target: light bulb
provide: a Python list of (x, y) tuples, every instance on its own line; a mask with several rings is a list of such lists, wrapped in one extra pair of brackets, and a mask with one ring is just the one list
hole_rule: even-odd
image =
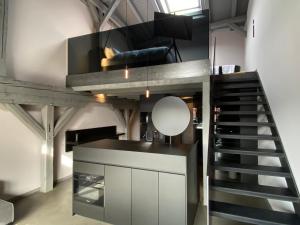
[(146, 90), (146, 95), (145, 93), (146, 98), (149, 98), (150, 96), (150, 91), (148, 87)]
[(96, 100), (97, 102), (101, 103), (105, 103), (106, 101), (106, 96), (103, 94), (97, 94), (96, 96), (95, 94)]
[(129, 74), (128, 67), (126, 65), (125, 72), (125, 79), (128, 79), (129, 78)]

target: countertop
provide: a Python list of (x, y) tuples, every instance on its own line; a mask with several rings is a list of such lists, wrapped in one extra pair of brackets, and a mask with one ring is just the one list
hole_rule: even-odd
[(93, 150), (97, 149), (102, 150), (115, 150), (122, 151), (139, 152), (146, 153), (163, 154), (167, 155), (186, 156), (188, 155), (192, 148), (191, 145), (183, 145), (185, 144), (177, 145), (172, 145), (148, 142), (138, 141), (116, 140), (108, 139), (104, 139), (98, 141), (87, 143), (74, 147), (74, 150), (78, 149), (85, 150)]

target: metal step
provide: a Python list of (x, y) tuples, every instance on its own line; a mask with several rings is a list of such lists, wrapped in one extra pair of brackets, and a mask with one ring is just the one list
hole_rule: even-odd
[(280, 139), (280, 138), (276, 136), (266, 135), (243, 135), (227, 134), (216, 134), (214, 135), (218, 138), (228, 139), (232, 139), (249, 140), (268, 140), (279, 141)]
[(261, 175), (271, 176), (286, 177), (291, 177), (291, 175), (288, 169), (289, 168), (281, 167), (264, 166), (256, 165), (239, 164), (223, 163), (218, 162), (213, 164), (213, 168), (216, 170), (232, 172)]
[(268, 103), (264, 101), (226, 101), (228, 102), (224, 101), (218, 101), (220, 102), (216, 101), (214, 105), (219, 106), (224, 106), (239, 105), (264, 105)]
[(300, 225), (300, 220), (298, 216), (294, 214), (285, 213), (281, 212), (262, 209), (255, 208), (232, 204), (213, 201), (210, 201), (210, 215), (223, 218), (232, 220), (242, 222), (259, 225)]
[(223, 115), (265, 115), (263, 114), (268, 115), (272, 114), (268, 111), (223, 111), (219, 112), (215, 112), (216, 114)]
[(228, 148), (225, 147), (221, 148), (215, 148), (214, 151), (216, 152), (228, 154), (233, 154), (246, 155), (261, 156), (280, 157), (285, 157), (285, 153), (280, 150), (264, 149), (248, 149), (232, 148)]
[(229, 89), (247, 89), (260, 88), (261, 86), (258, 82), (254, 82), (248, 83), (249, 82), (245, 83), (239, 83), (223, 84), (219, 84), (221, 85), (217, 88), (220, 90)]
[(258, 76), (256, 72), (245, 72), (243, 73), (238, 73), (226, 74), (214, 76), (214, 82), (219, 83), (224, 83), (231, 82), (229, 83), (236, 82), (245, 82), (254, 81), (258, 81)]
[(259, 185), (244, 184), (240, 183), (223, 181), (219, 180), (213, 180), (211, 186), (212, 190), (224, 192), (238, 195), (242, 195), (256, 197), (260, 198), (273, 199), (294, 202), (299, 202), (299, 199), (297, 195), (296, 195), (290, 190), (286, 188), (273, 187), (269, 186)]
[(213, 124), (216, 124), (214, 125), (221, 126), (239, 126), (260, 127), (266, 126), (268, 127), (272, 127), (276, 125), (274, 123), (264, 122), (217, 122)]
[(224, 93), (219, 93), (214, 96), (214, 98), (231, 97), (245, 97), (260, 96), (264, 96), (264, 93), (262, 92), (240, 92), (236, 93), (230, 92), (222, 92)]

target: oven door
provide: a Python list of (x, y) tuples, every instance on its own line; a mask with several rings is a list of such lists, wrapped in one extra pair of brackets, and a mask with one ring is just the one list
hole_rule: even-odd
[(76, 162), (75, 160), (74, 164), (73, 185), (73, 213), (99, 220), (103, 220), (105, 201), (104, 191), (105, 187), (104, 174), (104, 166), (99, 164)]

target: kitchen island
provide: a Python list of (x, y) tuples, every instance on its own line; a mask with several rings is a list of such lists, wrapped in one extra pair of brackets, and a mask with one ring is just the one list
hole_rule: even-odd
[(104, 139), (102, 140), (81, 145), (74, 147), (73, 206), (73, 213), (110, 223), (116, 225), (193, 225), (198, 202), (197, 157), (197, 145), (181, 145), (173, 146), (156, 143)]

